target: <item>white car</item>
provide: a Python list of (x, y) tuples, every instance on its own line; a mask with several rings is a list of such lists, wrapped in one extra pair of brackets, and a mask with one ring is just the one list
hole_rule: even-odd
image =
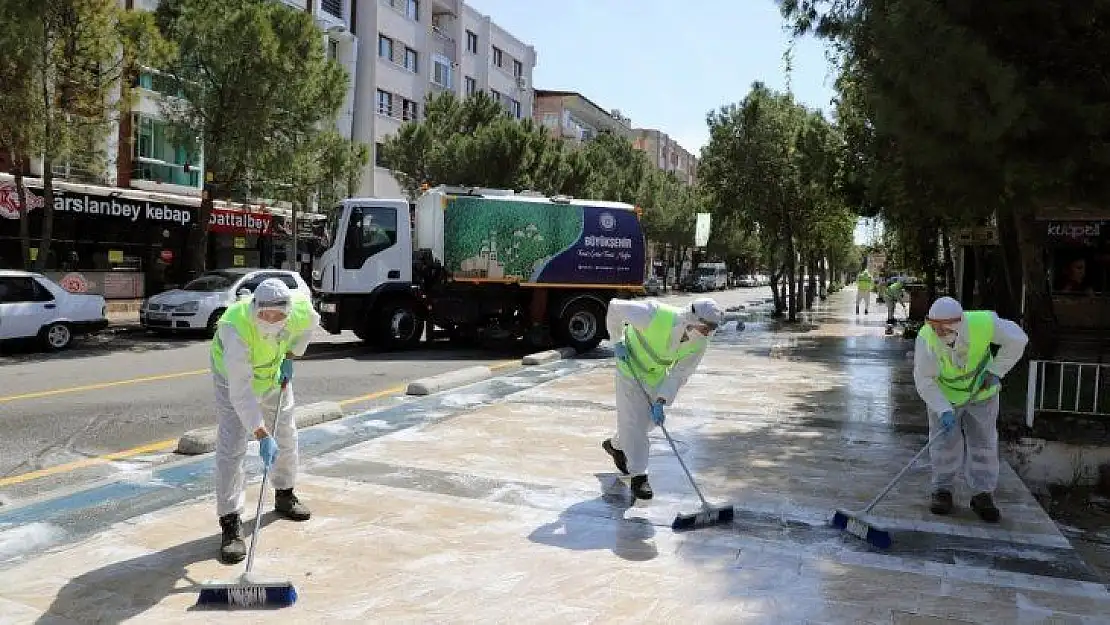
[(107, 327), (106, 304), (102, 296), (93, 294), (71, 293), (41, 274), (15, 270), (0, 270), (0, 340), (39, 339), (48, 350), (60, 350), (68, 347), (75, 336), (97, 332)]
[(237, 300), (242, 291), (252, 293), (262, 281), (271, 278), (281, 279), (291, 290), (298, 291), (311, 299), (311, 289), (298, 273), (290, 270), (229, 268), (206, 272), (182, 287), (155, 295), (146, 300), (140, 310), (140, 323), (144, 328), (160, 332), (179, 331), (183, 332), (198, 331), (214, 332), (217, 321), (226, 309)]

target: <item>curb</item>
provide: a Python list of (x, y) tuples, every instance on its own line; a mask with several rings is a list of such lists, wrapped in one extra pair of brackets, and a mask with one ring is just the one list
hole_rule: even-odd
[[(299, 429), (338, 419), (345, 415), (338, 402), (322, 401), (294, 408), (294, 417)], [(196, 429), (186, 432), (178, 441), (176, 453), (189, 456), (206, 454), (215, 450), (217, 437), (217, 426)]]
[(407, 395), (425, 396), (451, 388), (470, 384), (488, 379), (493, 376), (492, 370), (487, 366), (473, 366), (414, 381), (408, 384), (406, 391)]
[(556, 349), (539, 352), (527, 355), (522, 358), (521, 364), (527, 366), (544, 364), (573, 357), (577, 354), (577, 350), (571, 347), (564, 347)]

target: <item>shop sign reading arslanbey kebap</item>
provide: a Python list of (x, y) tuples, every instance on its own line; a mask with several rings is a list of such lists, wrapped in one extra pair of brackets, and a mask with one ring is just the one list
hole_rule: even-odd
[[(53, 207), (56, 214), (69, 213), (99, 218), (126, 219), (134, 223), (141, 220), (182, 225), (186, 225), (194, 221), (194, 211), (193, 207), (123, 197), (112, 194), (106, 195), (74, 192), (60, 189), (54, 191)], [(29, 212), (44, 206), (43, 194), (40, 189), (26, 187)], [(1, 211), (2, 216), (11, 219), (19, 219), (18, 209)], [(7, 189), (13, 185), (3, 185), (0, 195), (8, 196), (15, 194), (15, 188)]]

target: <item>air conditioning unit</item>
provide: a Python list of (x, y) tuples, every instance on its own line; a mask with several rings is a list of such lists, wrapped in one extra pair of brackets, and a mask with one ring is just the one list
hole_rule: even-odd
[(516, 77), (517, 89), (527, 89), (527, 81), (526, 77), (522, 76)]

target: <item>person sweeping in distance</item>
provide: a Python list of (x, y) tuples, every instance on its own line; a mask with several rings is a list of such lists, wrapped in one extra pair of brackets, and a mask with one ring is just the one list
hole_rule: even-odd
[(869, 307), (871, 299), (872, 290), (874, 289), (875, 283), (870, 272), (865, 266), (858, 274), (856, 280), (857, 288), (855, 310), (857, 316), (860, 312), (860, 303), (863, 302), (864, 306), (864, 314), (869, 314)]
[[(984, 522), (997, 523), (1002, 517), (993, 500), (999, 473), (998, 435), (997, 426), (1001, 380), (1019, 361), (1028, 342), (1027, 334), (1013, 321), (1000, 318), (992, 311), (964, 311), (960, 303), (951, 297), (941, 297), (932, 304), (923, 327), (916, 338), (914, 356), (914, 377), (916, 389), (927, 407), (929, 415), (930, 438), (942, 430), (946, 433), (931, 446), (932, 479), (931, 512), (940, 515), (950, 514), (954, 508), (953, 491), (956, 475), (963, 469), (965, 481), (973, 494), (970, 503), (972, 509)], [(996, 355), (991, 355), (994, 344), (999, 347)]]
[[(292, 357), (304, 355), (320, 318), (306, 296), (292, 292), (282, 280), (270, 278), (261, 282), (251, 297), (241, 298), (220, 317), (211, 347), (211, 367), (216, 398), (218, 424), (216, 458), (216, 506), (222, 533), (220, 560), (228, 565), (242, 561), (247, 553), (242, 534), (241, 516), (244, 503), (245, 472), (243, 464), (249, 436), (259, 440), (259, 454), (264, 464), (272, 470), (272, 478), (276, 493), (275, 510), (280, 516), (296, 521), (307, 521), (312, 514), (293, 492), (298, 463), (298, 435), (294, 418), (294, 396), (291, 382), (293, 374)], [(276, 422), (276, 438), (266, 427), (263, 416), (277, 411), (282, 379), (287, 381)]]
[(724, 310), (712, 298), (699, 298), (684, 309), (653, 301), (633, 301), (614, 299), (608, 303), (607, 326), (617, 360), (616, 386), (617, 434), (603, 442), (602, 446), (622, 474), (631, 476), (631, 487), (634, 498), (649, 500), (654, 496), (647, 475), (649, 446), (648, 433), (665, 421), (664, 406), (673, 404), (677, 393), (700, 364), (708, 345), (708, 339), (724, 321)]

